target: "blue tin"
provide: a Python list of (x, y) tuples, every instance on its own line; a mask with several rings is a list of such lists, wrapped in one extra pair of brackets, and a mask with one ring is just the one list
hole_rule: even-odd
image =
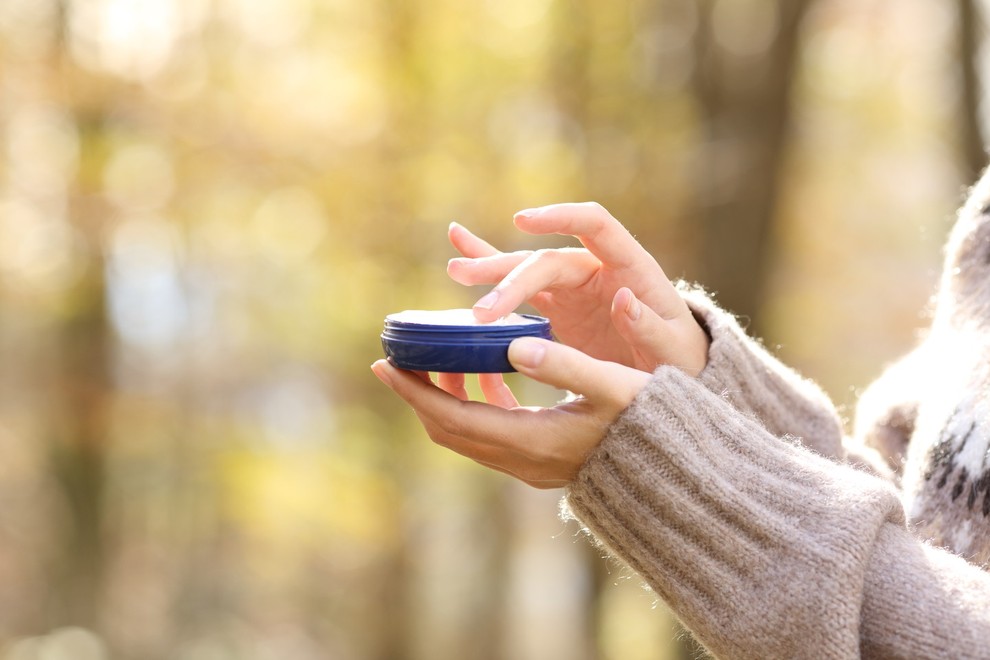
[(463, 373), (494, 373), (515, 371), (507, 359), (508, 347), (512, 340), (521, 337), (536, 337), (552, 340), (550, 323), (546, 318), (524, 314), (513, 314), (503, 320), (481, 325), (475, 321), (471, 309), (426, 311), (409, 310), (387, 316), (381, 340), (385, 355), (397, 366), (403, 369), (419, 371)]

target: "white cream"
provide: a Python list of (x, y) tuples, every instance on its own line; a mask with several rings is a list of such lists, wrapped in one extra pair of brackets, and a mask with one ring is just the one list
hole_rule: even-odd
[(490, 323), (482, 323), (476, 319), (471, 309), (449, 309), (447, 310), (407, 310), (389, 315), (388, 319), (394, 322), (428, 325), (461, 326), (510, 325), (524, 325), (537, 323), (538, 321), (527, 318), (515, 312)]

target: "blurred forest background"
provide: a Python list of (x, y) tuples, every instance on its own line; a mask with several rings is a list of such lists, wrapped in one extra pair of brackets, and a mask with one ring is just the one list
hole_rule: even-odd
[[(941, 245), (965, 188), (983, 166), (982, 3), (966, 0), (0, 0), (0, 659), (655, 660), (691, 653), (669, 613), (627, 572), (609, 563), (555, 513), (560, 492), (536, 492), (432, 446), (409, 412), (370, 374), (384, 315), (401, 309), (468, 306), (484, 291), (459, 288), (446, 278), (446, 225), (455, 218), (506, 250), (557, 244), (516, 234), (509, 219), (516, 209), (558, 201), (596, 199), (622, 219), (673, 276), (704, 282), (785, 360), (823, 384), (849, 416), (857, 391), (915, 341), (939, 272)], [(513, 379), (527, 403), (549, 403), (557, 394)]]

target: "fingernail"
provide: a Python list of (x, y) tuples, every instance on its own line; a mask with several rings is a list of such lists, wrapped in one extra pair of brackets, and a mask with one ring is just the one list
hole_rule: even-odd
[(474, 304), (474, 307), (488, 310), (492, 309), (498, 300), (499, 296), (499, 292), (494, 289), (480, 299)]
[(641, 304), (636, 297), (630, 294), (630, 299), (625, 311), (629, 319), (636, 322), (641, 316)]
[(371, 365), (371, 369), (376, 376), (387, 386), (391, 386), (392, 382), (390, 374), (389, 375), (387, 365), (384, 360), (379, 360)]
[(448, 231), (452, 230), (457, 227), (460, 227), (459, 223), (455, 221), (451, 221), (448, 226)]
[(515, 214), (518, 217), (530, 218), (534, 217), (538, 215), (544, 211), (544, 207), (536, 207), (532, 208), (529, 208), (519, 211)]
[(520, 338), (515, 340), (510, 344), (509, 353), (510, 361), (515, 365), (530, 368), (535, 368), (539, 366), (543, 359), (546, 353), (546, 346), (542, 341), (531, 338)]

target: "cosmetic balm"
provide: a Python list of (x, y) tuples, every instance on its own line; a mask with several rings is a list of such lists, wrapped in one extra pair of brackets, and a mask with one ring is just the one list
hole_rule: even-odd
[(521, 337), (536, 337), (552, 340), (549, 320), (539, 316), (514, 313), (490, 323), (482, 323), (476, 320), (471, 309), (451, 309), (447, 310), (408, 310), (387, 316), (381, 338), (384, 353), (398, 368), (419, 371), (463, 373), (494, 373), (515, 371), (507, 359), (508, 345), (515, 339)]

